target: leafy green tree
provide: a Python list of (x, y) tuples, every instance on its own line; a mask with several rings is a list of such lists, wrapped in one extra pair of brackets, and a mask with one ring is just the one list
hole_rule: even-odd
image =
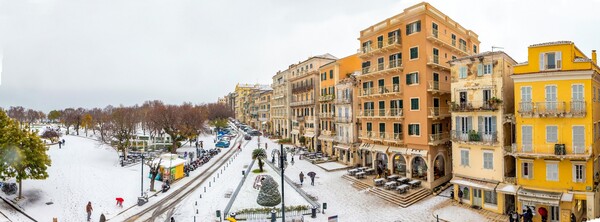
[(62, 115), (61, 111), (57, 110), (53, 110), (48, 113), (48, 119), (53, 122), (55, 122), (60, 119), (61, 115)]
[(217, 119), (210, 121), (210, 124), (215, 127), (220, 128), (224, 128), (228, 126), (228, 120), (224, 118), (219, 118), (221, 119)]
[(264, 149), (260, 148), (257, 148), (253, 150), (252, 155), (252, 159), (258, 160), (258, 164), (259, 166), (260, 172), (264, 172), (263, 169), (264, 164), (262, 160), (263, 159), (267, 157), (266, 152)]
[(28, 179), (44, 179), (48, 178), (47, 168), (51, 165), (51, 161), (49, 157), (46, 153), (46, 149), (45, 145), (36, 133), (24, 129), (20, 129), (19, 125), (8, 117), (3, 111), (0, 111), (0, 179), (4, 180), (8, 178), (16, 178), (19, 188), (18, 199), (22, 199), (22, 181)]

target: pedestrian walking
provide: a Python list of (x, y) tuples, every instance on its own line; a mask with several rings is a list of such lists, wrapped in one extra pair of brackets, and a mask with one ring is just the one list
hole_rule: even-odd
[(172, 222), (176, 222), (175, 221), (174, 217), (171, 217), (170, 221)]
[(65, 145), (65, 141), (66, 140), (62, 139), (62, 145)]
[(519, 222), (520, 216), (517, 211), (511, 211), (511, 213), (509, 215), (510, 222)]
[(462, 204), (462, 201), (463, 193), (462, 191), (459, 186), (458, 194), (459, 204)]
[(303, 185), (304, 177), (304, 175), (302, 171), (301, 172), (299, 175), (299, 177), (301, 185)]
[(522, 214), (523, 220), (525, 222), (532, 222), (533, 216), (532, 210), (529, 207), (523, 215)]
[(269, 149), (267, 147), (267, 142), (265, 142), (265, 149)]
[(104, 214), (102, 213), (100, 217), (100, 222), (105, 222), (106, 220), (106, 218)]
[(89, 221), (91, 220), (91, 215), (93, 210), (91, 202), (92, 201), (88, 202), (87, 207), (86, 205), (87, 221)]
[(311, 185), (314, 186), (314, 181), (316, 174), (317, 173), (315, 173), (311, 171), (311, 173), (310, 171), (307, 175), (310, 177), (311, 181)]
[(547, 222), (548, 216), (548, 212), (546, 208), (542, 207), (540, 207), (539, 209), (538, 207), (538, 212), (541, 217), (541, 221), (543, 222)]
[(61, 149), (62, 145), (62, 141), (58, 141), (59, 149)]

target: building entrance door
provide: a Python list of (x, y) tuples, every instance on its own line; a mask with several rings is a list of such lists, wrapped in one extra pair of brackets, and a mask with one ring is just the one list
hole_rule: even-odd
[(479, 189), (473, 189), (473, 205), (481, 207), (482, 205), (482, 191)]

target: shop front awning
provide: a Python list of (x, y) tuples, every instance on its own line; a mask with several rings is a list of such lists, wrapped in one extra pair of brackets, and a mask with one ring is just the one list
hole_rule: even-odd
[(543, 205), (558, 206), (562, 197), (562, 193), (554, 192), (539, 191), (521, 188), (517, 193), (518, 195), (518, 200), (522, 202), (527, 205)]
[(295, 134), (295, 135), (299, 134), (299, 130), (295, 129), (291, 131), (291, 134)]
[(494, 190), (496, 187), (498, 183), (496, 182), (492, 182), (484, 181), (473, 179), (456, 176), (455, 176), (451, 179), (450, 183), (455, 184), (461, 186), (471, 187), (480, 189), (489, 190)]
[(349, 150), (350, 148), (350, 146), (342, 144), (337, 144), (339, 145), (334, 145), (334, 148), (345, 150)]
[(370, 151), (370, 150), (373, 145), (373, 144), (366, 143), (362, 143), (359, 148), (359, 149), (364, 150)]
[(321, 135), (317, 138), (320, 140), (326, 141), (333, 142), (334, 138), (335, 137), (323, 135)]
[(408, 148), (407, 151), (408, 154), (413, 155), (419, 155), (423, 157), (426, 157), (428, 153), (428, 150), (414, 149)]
[(508, 184), (504, 183), (499, 183), (497, 187), (496, 188), (496, 192), (501, 193), (513, 195), (515, 195), (520, 187), (519, 185)]
[(386, 153), (389, 147), (390, 146), (385, 146), (376, 144), (371, 147), (371, 151), (376, 152)]
[(396, 154), (400, 154), (405, 155), (407, 154), (407, 148), (403, 148), (399, 147), (390, 146), (388, 150), (388, 152)]
[(311, 132), (308, 132), (304, 134), (304, 137), (308, 138), (312, 138), (316, 135), (315, 134)]

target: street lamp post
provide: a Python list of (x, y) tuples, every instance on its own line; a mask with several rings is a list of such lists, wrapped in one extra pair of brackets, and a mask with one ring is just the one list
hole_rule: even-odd
[(283, 144), (280, 144), (280, 162), (281, 174), (281, 178), (282, 194), (281, 192), (282, 198), (282, 210), (281, 208), (282, 214), (282, 222), (285, 222), (285, 212), (284, 187), (284, 168), (285, 170), (284, 163), (284, 157), (283, 148)]
[(143, 168), (144, 162), (144, 156), (142, 152), (141, 159), (141, 197), (145, 196), (144, 195), (143, 188), (143, 181), (144, 175), (143, 177), (144, 173), (143, 169), (144, 167)]

